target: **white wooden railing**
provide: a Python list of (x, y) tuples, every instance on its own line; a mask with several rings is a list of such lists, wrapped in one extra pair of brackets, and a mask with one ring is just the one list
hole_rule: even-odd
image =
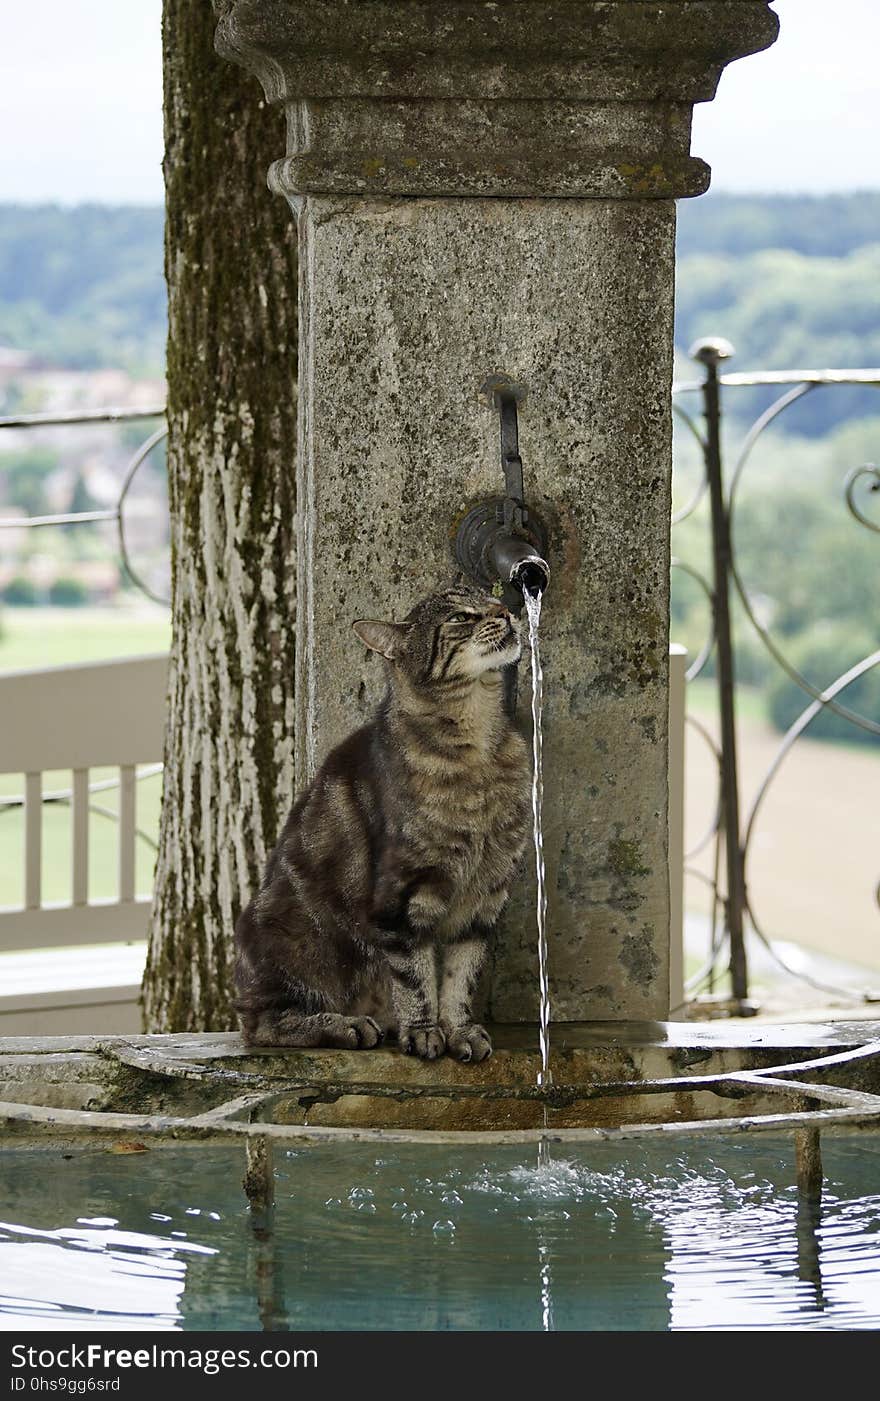
[[(139, 977), (130, 982), (106, 981), (107, 969), (120, 968), (119, 946), (145, 940), (152, 899), (135, 891), (138, 766), (158, 764), (162, 757), (167, 683), (167, 655), (148, 656), (0, 675), (0, 774), (24, 775), (21, 794), (0, 799), (3, 806), (24, 805), (24, 903), (18, 908), (0, 908), (0, 1028), (6, 1032), (81, 1029), (88, 1010), (109, 1003), (127, 1006), (125, 1029), (135, 1029)], [(109, 786), (118, 787), (118, 891), (116, 899), (91, 899), (89, 887), (89, 820), (92, 795)], [(43, 800), (69, 801), (71, 813), (71, 901), (63, 904), (43, 903)], [(72, 976), (69, 956), (40, 953), (107, 944), (106, 956), (79, 960), (79, 969), (92, 967), (91, 975)], [(72, 772), (70, 789), (44, 793), (43, 774), (59, 770)], [(118, 768), (118, 780), (91, 782), (91, 769)], [(64, 1011), (64, 1027), (48, 1014)]]

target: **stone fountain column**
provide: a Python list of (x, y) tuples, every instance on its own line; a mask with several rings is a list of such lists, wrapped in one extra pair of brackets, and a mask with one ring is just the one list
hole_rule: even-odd
[[(270, 169), (270, 187), (290, 199), (300, 234), (300, 420), (297, 471), (299, 544), (296, 727), (297, 787), (308, 781), (327, 749), (370, 713), (382, 686), (380, 666), (357, 645), (349, 623), (364, 615), (400, 618), (416, 598), (453, 576), (451, 539), (467, 508), (501, 488), (497, 416), (480, 391), (489, 373), (506, 372), (528, 391), (518, 417), (527, 497), (549, 524), (552, 578), (542, 620), (545, 673), (545, 841), (549, 889), (549, 960), (554, 1020), (663, 1018), (668, 1011), (667, 684), (674, 200), (706, 190), (709, 168), (689, 153), (692, 104), (712, 99), (724, 64), (772, 43), (778, 22), (763, 0), (503, 0), (503, 4), (450, 0), (218, 0), (217, 50), (257, 74), (268, 99), (287, 113), (287, 153)], [(525, 876), (503, 920), (490, 989), (490, 1013), (497, 1021), (535, 1021), (537, 1004), (534, 881)]]

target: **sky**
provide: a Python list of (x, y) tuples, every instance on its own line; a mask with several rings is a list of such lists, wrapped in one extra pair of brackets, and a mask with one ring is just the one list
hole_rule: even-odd
[[(157, 203), (162, 201), (162, 156), (160, 0), (29, 0), (29, 4), (6, 8), (0, 74), (0, 201)], [(774, 0), (782, 25), (780, 38), (772, 49), (730, 65), (723, 75), (716, 101), (695, 108), (692, 150), (712, 165), (714, 190), (770, 192), (822, 192), (880, 188), (880, 143), (877, 138), (877, 56), (880, 51), (880, 0)], [(284, 125), (279, 119), (279, 156)]]

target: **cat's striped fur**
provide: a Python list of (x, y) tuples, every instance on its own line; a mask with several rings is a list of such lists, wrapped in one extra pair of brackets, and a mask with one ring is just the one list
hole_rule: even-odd
[(363, 643), (386, 659), (390, 687), (374, 718), (334, 749), (291, 811), (258, 893), (241, 915), (236, 928), (238, 1006), (247, 1042), (256, 1045), (372, 1047), (386, 1034), (396, 1036), (402, 1049), (431, 1060), (445, 1051), (463, 1061), (484, 1059), (492, 1045), (470, 1010), (491, 931), (507, 898), (525, 844), (529, 774), (527, 748), (505, 706), (505, 671), (520, 658), (519, 624), (496, 599), (464, 586), (434, 594), (414, 607), (402, 624), (367, 621), (353, 624)]

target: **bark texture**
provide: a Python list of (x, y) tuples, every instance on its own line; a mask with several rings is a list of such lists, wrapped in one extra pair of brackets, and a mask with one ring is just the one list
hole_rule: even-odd
[(283, 119), (263, 103), (258, 83), (214, 54), (214, 17), (208, 0), (165, 0), (163, 18), (165, 106), (166, 270), (169, 298), (168, 380), (169, 484), (172, 525), (173, 634), (163, 803), (153, 919), (144, 989), (144, 1021), (148, 1031), (218, 1030), (233, 1026), (231, 955), (233, 922), (255, 883), (292, 796), (295, 567), (295, 440), (297, 311), (296, 231), (286, 204), (266, 190), (266, 169), (284, 149)]

